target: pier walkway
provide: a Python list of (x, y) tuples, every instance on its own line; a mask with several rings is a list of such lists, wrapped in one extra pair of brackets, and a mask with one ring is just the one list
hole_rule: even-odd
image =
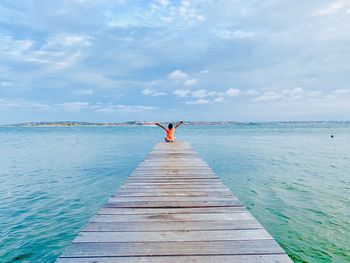
[(133, 172), (124, 183), (88, 223), (58, 259), (58, 263), (95, 262), (102, 262), (139, 263), (143, 262), (162, 263), (196, 263), (203, 262), (207, 263), (258, 262), (292, 262), (283, 250), (262, 226), (247, 210), (236, 197), (220, 180), (209, 167), (186, 142), (158, 143), (146, 158)]

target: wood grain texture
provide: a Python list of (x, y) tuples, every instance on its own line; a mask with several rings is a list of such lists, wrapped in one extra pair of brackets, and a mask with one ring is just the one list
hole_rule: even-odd
[(190, 262), (194, 263), (239, 262), (255, 263), (260, 262), (275, 262), (286, 263), (291, 261), (283, 250), (263, 227), (240, 202), (236, 196), (226, 187), (210, 168), (197, 154), (187, 142), (177, 142), (175, 143), (159, 143), (154, 148), (132, 173), (125, 182), (108, 200), (96, 214), (86, 225), (58, 259), (58, 263), (90, 263), (104, 262), (139, 263), (143, 262), (166, 263), (179, 263)]
[(228, 255), (230, 256), (223, 255), (209, 256), (211, 255), (203, 256), (158, 256), (154, 257), (150, 256), (144, 257), (112, 257), (114, 258), (106, 257), (82, 258), (62, 258), (58, 259), (57, 263), (124, 263), (270, 263), (274, 262), (283, 263), (289, 263), (291, 262), (288, 256), (284, 254), (277, 254), (273, 255)]
[(81, 230), (86, 232), (93, 231), (102, 232), (107, 231), (128, 232), (137, 231), (141, 232), (172, 231), (191, 231), (202, 230), (206, 231), (211, 230), (224, 230), (247, 229), (255, 229), (264, 228), (254, 219), (246, 219), (242, 220), (234, 220), (206, 221), (147, 221), (125, 222), (121, 221), (117, 222), (90, 222)]
[(244, 240), (218, 241), (182, 242), (170, 242), (166, 241), (162, 242), (105, 242), (93, 242), (89, 243), (85, 242), (74, 242), (67, 248), (63, 257), (114, 257), (147, 256), (168, 256), (191, 255), (248, 255), (271, 254), (282, 254), (284, 252), (274, 240), (268, 239), (264, 239), (260, 240)]

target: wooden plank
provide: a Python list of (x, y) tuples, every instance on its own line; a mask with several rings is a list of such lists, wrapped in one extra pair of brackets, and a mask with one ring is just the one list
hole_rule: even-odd
[(135, 173), (131, 175), (131, 178), (137, 177), (142, 178), (156, 177), (161, 178), (167, 177), (172, 178), (190, 178), (192, 177), (196, 179), (201, 178), (205, 179), (206, 178), (213, 178), (217, 179), (218, 177), (217, 178), (214, 174), (208, 173), (193, 173), (189, 172), (183, 173), (172, 173), (164, 172), (158, 173), (152, 172), (150, 173), (145, 172), (141, 173)]
[(127, 181), (134, 181), (139, 180), (137, 181), (157, 180), (161, 180), (158, 182), (169, 180), (173, 180), (191, 182), (189, 181), (200, 182), (221, 182), (221, 181), (218, 177), (210, 176), (211, 175), (204, 177), (206, 176), (200, 175), (191, 176), (175, 175), (168, 175), (170, 174), (165, 175), (163, 174), (159, 175), (155, 174), (150, 174), (152, 175), (134, 175), (128, 178)]
[(125, 187), (134, 186), (138, 186), (136, 187), (143, 186), (179, 186), (183, 187), (190, 186), (200, 186), (198, 187), (206, 186), (210, 186), (225, 187), (223, 183), (219, 182), (195, 182), (191, 182), (193, 183), (189, 185), (189, 183), (187, 182), (176, 182), (178, 181), (170, 182), (131, 182), (127, 181), (124, 185)]
[(120, 215), (125, 214), (186, 214), (191, 213), (189, 214), (203, 213), (207, 214), (216, 213), (220, 214), (223, 213), (233, 213), (248, 212), (247, 208), (240, 206), (242, 207), (209, 207), (203, 208), (205, 207), (193, 208), (137, 208), (101, 208), (96, 214), (116, 214)]
[(111, 196), (167, 196), (201, 196), (205, 195), (212, 196), (232, 196), (236, 197), (234, 194), (233, 196), (231, 191), (230, 193), (227, 189), (212, 189), (208, 189), (201, 191), (198, 189), (186, 189), (186, 191), (180, 191), (177, 189), (153, 189), (155, 188), (147, 189), (143, 189), (139, 191), (138, 192), (136, 188), (131, 189), (125, 189), (119, 190)]
[(85, 263), (150, 263), (212, 263), (258, 263), (269, 263), (273, 262), (278, 263), (291, 263), (291, 261), (287, 255), (283, 254), (273, 254), (271, 255), (230, 255), (200, 256), (160, 256), (152, 257), (148, 256), (144, 257), (114, 257), (110, 258), (106, 257), (82, 258), (61, 258), (56, 262), (61, 263), (78, 263), (76, 262)]
[(139, 208), (172, 208), (199, 207), (223, 207), (238, 206), (242, 206), (242, 204), (238, 201), (233, 200), (231, 201), (136, 201), (130, 202), (126, 201), (122, 202), (123, 201), (117, 202), (110, 202), (106, 203), (104, 207), (116, 207)]
[(135, 170), (133, 174), (141, 174), (145, 176), (149, 174), (156, 175), (164, 175), (166, 174), (175, 176), (176, 175), (214, 175), (214, 172), (210, 171), (211, 170), (197, 169), (181, 169), (183, 170), (177, 169), (170, 170), (164, 169), (143, 169), (141, 170)]
[(188, 191), (181, 192), (176, 189), (166, 189), (164, 190), (160, 190), (154, 191), (150, 190), (148, 191), (142, 190), (142, 192), (137, 192), (136, 190), (130, 191), (132, 190), (124, 191), (118, 191), (111, 196), (114, 197), (150, 197), (154, 196), (163, 197), (192, 197), (190, 196), (196, 197), (194, 196), (201, 197), (205, 196), (214, 197), (236, 197), (236, 196), (229, 192), (225, 190), (225, 191)]
[[(142, 189), (180, 189), (178, 190), (187, 189), (193, 190), (196, 189), (223, 189), (227, 190), (228, 189), (226, 186), (222, 185), (215, 185), (211, 186), (210, 184), (205, 185), (195, 184), (190, 185), (186, 184), (178, 185), (174, 184), (166, 185), (150, 185), (146, 184), (142, 186)], [(130, 189), (134, 188), (139, 189), (141, 188), (140, 185), (124, 185), (119, 188), (121, 189)]]
[(112, 197), (121, 197), (119, 198), (128, 197), (178, 197), (217, 197), (215, 198), (222, 197), (228, 198), (231, 197), (237, 197), (235, 196), (229, 192), (191, 192), (161, 192), (136, 192), (136, 191), (131, 193), (129, 192), (125, 192), (127, 193), (120, 192), (112, 195)]
[(248, 255), (271, 254), (283, 254), (284, 252), (278, 244), (273, 239), (261, 239), (263, 240), (235, 241), (214, 241), (208, 242), (204, 241), (194, 242), (151, 242), (107, 243), (95, 242), (89, 243), (79, 242), (81, 243), (75, 242), (68, 246), (63, 257), (102, 257), (153, 256), (173, 256), (196, 255)]
[(137, 192), (137, 189), (140, 189), (140, 191), (145, 192), (155, 192), (153, 193), (160, 192), (200, 192), (201, 189), (203, 189), (203, 192), (218, 192), (227, 193), (228, 189), (224, 187), (215, 187), (211, 188), (207, 187), (206, 188), (194, 187), (187, 187), (186, 189), (182, 189), (179, 187), (160, 187), (154, 186), (156, 187), (143, 187), (142, 189), (135, 187), (129, 187), (121, 188), (120, 191), (126, 193), (127, 192), (131, 193), (133, 192)]
[(150, 232), (83, 232), (85, 231), (80, 232), (73, 242), (164, 242), (162, 241), (171, 242), (178, 242), (182, 241), (187, 242), (191, 241), (195, 242), (200, 241), (217, 241), (240, 240), (251, 240), (272, 239), (265, 229), (250, 229), (248, 230), (219, 230), (197, 231), (172, 231)]
[(149, 221), (147, 222), (158, 221), (204, 221), (231, 220), (235, 220), (254, 219), (249, 212), (244, 212), (238, 213), (237, 213), (205, 214), (195, 213), (197, 214), (159, 214), (137, 215), (139, 214), (133, 215), (96, 215), (90, 219), (90, 222), (132, 222)]
[(117, 192), (111, 196), (113, 197), (134, 196), (166, 196), (170, 197), (172, 196), (176, 197), (191, 196), (199, 196), (204, 197), (202, 196), (217, 197), (236, 197), (235, 195), (228, 191), (206, 191), (208, 192), (202, 191), (189, 191), (185, 192), (175, 191), (165, 191), (149, 192), (140, 190), (140, 192), (135, 192), (137, 191), (131, 192), (132, 191)]
[(129, 176), (128, 181), (139, 180), (139, 181), (144, 180), (144, 181), (149, 180), (220, 180), (216, 177), (212, 176), (201, 176), (197, 175), (191, 176), (187, 176), (169, 175), (132, 175), (134, 176)]
[(168, 196), (135, 196), (137, 197), (131, 196), (118, 196), (116, 197), (111, 197), (108, 201), (108, 203), (125, 202), (178, 202), (182, 202), (180, 201), (189, 202), (194, 202), (198, 201), (209, 202), (226, 202), (237, 201), (239, 200), (235, 197), (227, 196), (229, 197), (217, 196), (172, 196), (170, 201)]
[(123, 222), (89, 222), (81, 231), (95, 231), (99, 232), (110, 231), (124, 232), (139, 231), (149, 232), (162, 231), (179, 231), (214, 230), (224, 230), (247, 229), (257, 229), (264, 228), (254, 219), (246, 219), (242, 220), (231, 220), (201, 221), (161, 221)]
[(159, 166), (155, 167), (139, 167), (135, 169), (135, 172), (167, 172), (171, 173), (182, 172), (200, 172), (205, 173), (205, 172), (209, 173), (213, 172), (209, 169), (201, 166), (196, 167), (194, 166)]
[(157, 178), (150, 178), (138, 176), (135, 176), (125, 181), (125, 184), (132, 184), (130, 183), (139, 184), (145, 184), (143, 183), (152, 184), (163, 184), (167, 183), (182, 184), (191, 184), (189, 183), (198, 184), (218, 184), (223, 185), (223, 183), (218, 178), (214, 178), (212, 177), (208, 179), (202, 178), (193, 178), (193, 179), (186, 177), (188, 178), (183, 178), (175, 176), (168, 178), (162, 178), (162, 176), (152, 176)]

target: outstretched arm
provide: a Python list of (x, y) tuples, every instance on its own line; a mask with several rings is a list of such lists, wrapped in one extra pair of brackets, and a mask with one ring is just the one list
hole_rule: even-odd
[(176, 130), (178, 127), (184, 123), (184, 121), (180, 121), (175, 127)]
[(158, 123), (156, 123), (154, 124), (164, 129), (165, 131), (166, 129), (166, 128), (160, 124)]

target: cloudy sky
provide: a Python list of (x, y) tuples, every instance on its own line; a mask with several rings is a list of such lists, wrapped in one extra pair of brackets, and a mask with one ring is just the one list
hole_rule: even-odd
[(0, 123), (57, 120), (104, 121), (148, 120), (229, 120), (252, 121), (287, 120), (349, 120), (350, 112), (350, 0), (310, 0), (306, 1), (284, 0), (95, 0), (1, 0), (0, 5)]

